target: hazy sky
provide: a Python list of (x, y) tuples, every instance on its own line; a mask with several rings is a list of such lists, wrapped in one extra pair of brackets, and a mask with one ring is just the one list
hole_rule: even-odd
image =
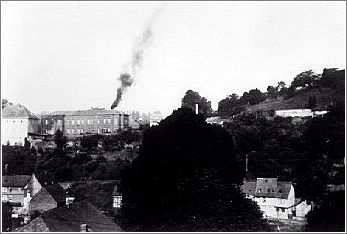
[[(212, 102), (213, 108), (217, 108), (218, 101), (233, 93), (241, 94), (255, 87), (265, 92), (268, 85), (275, 85), (282, 80), (289, 84), (296, 74), (311, 69), (320, 74), (325, 67), (345, 68), (346, 60), (346, 2), (293, 2), (167, 2), (154, 22), (152, 39), (145, 51), (142, 67), (138, 72), (134, 85), (128, 89), (117, 109), (121, 110), (160, 111), (166, 116), (179, 106), (186, 90), (193, 89)], [(130, 61), (133, 45), (137, 36), (141, 34), (149, 17), (163, 2), (25, 2), (1, 2), (1, 96), (14, 103), (24, 104), (36, 114), (42, 111), (86, 109), (92, 107), (104, 107), (109, 109), (116, 96), (116, 90), (120, 85), (117, 79), (126, 63)]]

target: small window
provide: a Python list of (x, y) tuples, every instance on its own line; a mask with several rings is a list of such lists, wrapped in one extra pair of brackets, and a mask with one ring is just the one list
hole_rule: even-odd
[(270, 189), (267, 190), (269, 194), (270, 190)]
[(280, 211), (285, 212), (285, 209), (283, 208), (280, 209), (282, 210)]
[(279, 193), (282, 193), (282, 190), (280, 188)]
[(277, 206), (276, 209), (277, 213), (279, 210), (279, 208)]
[(265, 181), (267, 184), (267, 179)]

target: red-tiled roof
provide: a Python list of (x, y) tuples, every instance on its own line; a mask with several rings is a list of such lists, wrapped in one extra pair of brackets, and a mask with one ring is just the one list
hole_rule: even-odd
[(2, 109), (2, 118), (33, 118), (37, 119), (38, 118), (25, 107), (21, 105), (8, 105)]
[(120, 227), (114, 222), (109, 218), (100, 212), (93, 206), (89, 203), (85, 201), (81, 201), (83, 202), (74, 203), (67, 207), (58, 207), (48, 211), (44, 213), (23, 227), (17, 229), (16, 231), (23, 232), (47, 231), (50, 232), (79, 232), (81, 224), (87, 224), (90, 229), (88, 231), (97, 232), (118, 232), (122, 231)]
[(4, 175), (6, 176), (2, 176), (2, 187), (25, 187), (29, 182), (31, 178), (31, 175)]

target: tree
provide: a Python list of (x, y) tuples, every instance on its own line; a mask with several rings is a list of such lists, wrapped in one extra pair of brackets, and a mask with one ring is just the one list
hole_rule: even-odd
[(153, 228), (163, 225), (165, 230), (177, 230), (181, 227), (182, 231), (218, 231), (264, 230), (268, 227), (261, 218), (262, 216), (257, 207), (252, 201), (244, 198), (238, 187), (242, 180), (242, 174), (233, 154), (233, 141), (231, 135), (220, 127), (207, 124), (201, 115), (195, 115), (190, 108), (181, 108), (165, 119), (157, 126), (152, 127), (145, 133), (139, 157), (134, 160), (131, 167), (122, 174), (122, 187), (123, 199), (122, 212), (130, 223), (135, 223), (141, 226), (146, 224), (147, 229), (141, 231), (159, 230)]
[(61, 149), (62, 150), (66, 148), (67, 139), (64, 135), (62, 131), (58, 129), (55, 134), (54, 137), (54, 141), (56, 145), (57, 149)]
[(187, 107), (193, 110), (195, 110), (196, 106), (197, 103), (198, 105), (199, 110), (198, 108), (200, 114), (202, 114), (206, 117), (210, 115), (212, 112), (211, 102), (206, 99), (205, 97), (201, 97), (198, 92), (196, 92), (192, 90), (188, 90), (185, 94), (185, 95), (182, 99), (182, 107)]
[(312, 87), (313, 86), (315, 82), (319, 80), (320, 76), (314, 73), (312, 70), (307, 70), (309, 71), (305, 71), (297, 75), (292, 82), (291, 85), (292, 86), (295, 88), (302, 88), (308, 86), (308, 87)]
[(224, 99), (221, 100), (218, 104), (218, 114), (224, 117), (228, 117), (234, 115), (239, 114), (243, 109), (241, 105), (241, 103), (237, 94), (234, 94), (230, 95)]
[(83, 136), (81, 140), (81, 146), (84, 148), (90, 149), (89, 150), (98, 146), (98, 142), (100, 137), (99, 135), (92, 135), (88, 136)]
[(271, 98), (277, 98), (278, 94), (278, 87), (268, 86), (267, 89), (268, 96)]
[(254, 105), (259, 103), (265, 100), (266, 99), (265, 94), (263, 94), (260, 90), (256, 89), (252, 89), (248, 91), (250, 92), (244, 92), (242, 98), (241, 96), (240, 100), (243, 104), (247, 104)]

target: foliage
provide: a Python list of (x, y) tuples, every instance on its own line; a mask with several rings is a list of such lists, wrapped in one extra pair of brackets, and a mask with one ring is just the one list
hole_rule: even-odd
[(55, 134), (54, 137), (54, 141), (55, 143), (57, 148), (60, 149), (65, 149), (66, 147), (67, 139), (66, 135), (65, 137), (62, 131), (58, 129)]
[(32, 174), (34, 170), (35, 166), (35, 164), (36, 154), (30, 152), (30, 148), (26, 148), (23, 146), (2, 146), (2, 159), (3, 175), (14, 175), (12, 174), (21, 175), (25, 175)]
[(238, 114), (245, 109), (240, 105), (242, 105), (239, 98), (237, 94), (232, 94), (227, 97), (219, 102), (218, 105), (218, 114), (222, 116), (222, 117), (226, 117)]
[(100, 138), (100, 136), (98, 135), (86, 135), (82, 137), (81, 141), (81, 145), (82, 147), (90, 150), (97, 147), (98, 146), (98, 142)]
[(307, 108), (310, 109), (314, 109), (316, 106), (316, 97), (317, 96), (314, 95), (310, 96), (310, 97), (308, 101)]
[(2, 202), (1, 208), (2, 210), (2, 217), (1, 221), (2, 227), (2, 232), (10, 232), (12, 228), (12, 224), (11, 217), (13, 205), (9, 202)]
[[(233, 153), (233, 141), (230, 135), (220, 127), (206, 124), (203, 117), (186, 108), (181, 108), (165, 119), (157, 126), (151, 128), (145, 133), (139, 157), (134, 160), (130, 169), (126, 170), (122, 177), (123, 206), (122, 212), (131, 222), (146, 223), (146, 226), (174, 223), (176, 226), (185, 227), (184, 231), (235, 230), (246, 230), (247, 222), (253, 222), (261, 230), (267, 227), (261, 220), (261, 214), (255, 204), (245, 199), (237, 187), (242, 181), (242, 175)], [(150, 228), (144, 231), (154, 230)]]
[(305, 71), (297, 75), (294, 79), (291, 84), (292, 87), (297, 88), (302, 88), (307, 86), (311, 87), (320, 79), (320, 75), (315, 74), (312, 70), (307, 70), (309, 71)]
[(266, 99), (265, 94), (263, 94), (260, 90), (256, 89), (252, 89), (248, 91), (250, 92), (244, 92), (242, 98), (241, 96), (240, 100), (243, 104), (247, 104), (254, 105), (263, 101)]
[(198, 105), (198, 107), (199, 113), (206, 117), (210, 115), (212, 112), (211, 102), (206, 99), (205, 97), (201, 97), (198, 92), (196, 92), (192, 90), (188, 90), (182, 99), (182, 107), (187, 107), (193, 110), (195, 110), (196, 106), (197, 103)]
[(329, 194), (324, 197), (323, 201), (320, 205), (315, 207), (308, 215), (308, 223), (306, 231), (317, 232), (317, 231), (322, 232), (343, 232), (345, 229), (345, 191), (340, 191), (338, 192), (334, 192)]

